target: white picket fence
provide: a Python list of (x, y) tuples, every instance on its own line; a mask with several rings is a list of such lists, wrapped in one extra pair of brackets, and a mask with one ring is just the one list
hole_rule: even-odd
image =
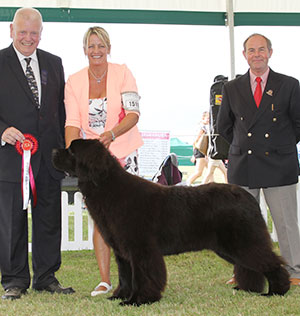
[[(74, 195), (74, 204), (69, 204), (67, 192), (62, 192), (62, 237), (61, 250), (74, 250), (93, 249), (92, 235), (93, 231), (93, 221), (89, 215), (84, 203), (81, 192), (76, 192)], [(87, 236), (84, 236), (84, 232), (85, 231)]]
[[(74, 195), (74, 203), (69, 203), (68, 196), (67, 192), (63, 191), (62, 194), (62, 231), (61, 250), (65, 251), (68, 250), (86, 250), (93, 249), (92, 235), (93, 233), (93, 221), (89, 215), (84, 203), (81, 192), (76, 192)], [(28, 246), (30, 253), (32, 248), (32, 244), (30, 242)], [(29, 204), (28, 211), (31, 214), (31, 207)]]
[[(74, 204), (69, 204), (67, 192), (62, 192), (62, 237), (61, 250), (76, 250), (93, 249), (92, 235), (93, 233), (93, 221), (89, 215), (84, 203), (81, 192), (76, 192), (74, 195)], [(260, 206), (262, 211), (262, 214), (267, 224), (268, 224), (268, 220), (266, 204), (262, 194)], [(271, 237), (273, 241), (277, 241), (277, 233), (272, 222), (272, 228)], [(298, 218), (300, 218), (300, 192), (299, 187), (297, 191), (298, 197)], [(29, 244), (29, 249), (31, 252), (31, 244)]]

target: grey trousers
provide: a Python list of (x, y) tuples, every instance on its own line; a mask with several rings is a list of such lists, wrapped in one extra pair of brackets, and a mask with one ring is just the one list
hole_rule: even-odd
[(296, 188), (297, 184), (284, 186), (258, 189), (250, 189), (247, 187), (242, 187), (254, 196), (259, 204), (260, 200), (260, 190), (262, 190), (265, 198), (266, 203), (270, 211), (276, 230), (281, 254), (286, 262), (286, 268), (289, 273), (291, 278), (300, 278), (300, 240), (297, 210), (297, 201)]

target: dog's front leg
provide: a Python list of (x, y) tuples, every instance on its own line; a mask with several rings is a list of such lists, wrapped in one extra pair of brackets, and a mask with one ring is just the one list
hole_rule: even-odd
[(117, 254), (115, 252), (115, 256), (118, 267), (119, 277), (119, 284), (115, 291), (114, 291), (112, 296), (107, 299), (111, 300), (116, 299), (120, 299), (124, 300), (129, 298), (131, 294), (132, 290), (132, 275), (131, 266), (129, 262)]
[(135, 249), (131, 254), (132, 280), (132, 291), (131, 295), (128, 300), (121, 302), (121, 305), (134, 305), (138, 306), (142, 304), (150, 304), (157, 301), (161, 300), (161, 292), (163, 291), (166, 284), (166, 269), (164, 260), (162, 255), (159, 250), (145, 246), (138, 249), (140, 250)]

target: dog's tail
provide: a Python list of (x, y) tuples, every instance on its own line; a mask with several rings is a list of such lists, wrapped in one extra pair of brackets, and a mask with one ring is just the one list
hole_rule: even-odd
[(279, 266), (278, 268), (270, 272), (266, 272), (265, 275), (268, 280), (269, 284), (269, 290), (267, 294), (266, 293), (267, 296), (278, 295), (283, 295), (290, 289), (290, 285), (289, 274), (286, 269), (282, 266)]

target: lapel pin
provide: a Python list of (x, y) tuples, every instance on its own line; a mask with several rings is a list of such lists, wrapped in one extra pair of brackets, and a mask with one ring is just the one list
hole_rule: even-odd
[(266, 93), (267, 95), (272, 96), (273, 96), (273, 90), (268, 90)]

